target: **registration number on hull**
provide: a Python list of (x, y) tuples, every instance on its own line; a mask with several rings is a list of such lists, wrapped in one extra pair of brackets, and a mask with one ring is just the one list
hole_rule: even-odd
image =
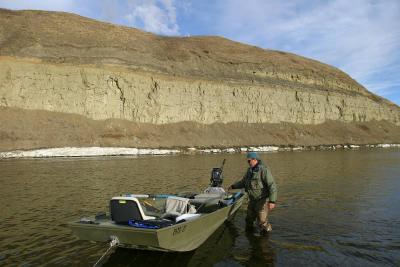
[(178, 234), (183, 233), (186, 229), (186, 225), (181, 225), (183, 226), (180, 226), (176, 228), (173, 229), (173, 236), (177, 235)]

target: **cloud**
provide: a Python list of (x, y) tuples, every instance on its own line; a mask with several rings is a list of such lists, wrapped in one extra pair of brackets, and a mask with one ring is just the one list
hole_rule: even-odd
[(77, 0), (32, 0), (28, 1), (18, 0), (0, 0), (0, 7), (11, 9), (25, 9), (46, 10), (71, 12), (114, 23), (140, 28), (144, 30), (158, 34), (167, 35), (179, 35), (179, 27), (177, 22), (176, 5), (174, 0), (89, 0), (81, 2)]
[(151, 32), (166, 35), (179, 35), (179, 27), (177, 23), (176, 13), (176, 9), (173, 0), (131, 0), (127, 2), (129, 3), (130, 11), (125, 16), (130, 26), (138, 27)]
[[(221, 3), (217, 29), (220, 34), (242, 42), (251, 43), (267, 48), (288, 51), (318, 60), (338, 67), (350, 75), (371, 90), (385, 94), (385, 87), (393, 91), (393, 87), (388, 87), (388, 81), (392, 81), (391, 84), (398, 84), (398, 74), (400, 63), (400, 29), (399, 25), (400, 9), (400, 2), (395, 0), (379, 1), (357, 0), (349, 1), (345, 0), (327, 1), (320, 0), (300, 1), (246, 0), (248, 1), (233, 0)], [(386, 71), (393, 68), (397, 71)], [(379, 84), (378, 80), (384, 81)]]

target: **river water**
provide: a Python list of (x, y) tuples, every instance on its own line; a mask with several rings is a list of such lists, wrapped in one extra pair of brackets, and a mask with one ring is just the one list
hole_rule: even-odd
[[(247, 234), (244, 230), (245, 211), (246, 205), (241, 208), (232, 222), (224, 225), (197, 250), (190, 253), (172, 253), (146, 252), (119, 248), (106, 259), (103, 266), (309, 266), (400, 266), (400, 150), (376, 150), (286, 152), (261, 154), (271, 170), (279, 186), (279, 206), (269, 215), (274, 230), (267, 238)], [(0, 160), (0, 194), (1, 198), (0, 225), (0, 266), (92, 266), (106, 250), (108, 245), (81, 241), (72, 235), (65, 223), (87, 215), (106, 210), (110, 197), (124, 193), (168, 193), (200, 190), (208, 185), (211, 168), (218, 166), (226, 157), (224, 185), (227, 186), (242, 176), (247, 166), (244, 154), (223, 155), (191, 155), (126, 157)]]

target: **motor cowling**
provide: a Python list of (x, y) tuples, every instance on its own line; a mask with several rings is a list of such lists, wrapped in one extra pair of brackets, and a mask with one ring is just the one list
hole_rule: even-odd
[(222, 168), (213, 168), (211, 173), (210, 184), (211, 187), (221, 187), (223, 182), (223, 177), (222, 172), (223, 172)]

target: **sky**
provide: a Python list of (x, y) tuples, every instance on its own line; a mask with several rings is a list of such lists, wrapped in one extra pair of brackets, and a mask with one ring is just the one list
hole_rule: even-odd
[(216, 35), (240, 42), (258, 46), (263, 48), (290, 52), (335, 66), (345, 72), (369, 90), (400, 105), (400, 0), (295, 0), (289, 1), (267, 0), (100, 0), (0, 0), (0, 7), (12, 9), (35, 9), (70, 12), (99, 20), (137, 28), (157, 34), (175, 36)]

